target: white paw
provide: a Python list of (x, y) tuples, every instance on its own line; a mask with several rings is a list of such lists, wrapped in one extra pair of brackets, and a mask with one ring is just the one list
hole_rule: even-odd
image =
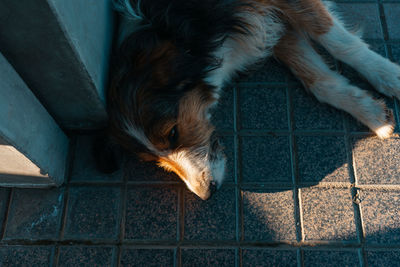
[(375, 71), (371, 73), (369, 79), (376, 89), (382, 93), (390, 97), (394, 96), (400, 100), (400, 66), (382, 57), (375, 66)]
[(382, 126), (375, 130), (375, 132), (380, 139), (384, 139), (388, 138), (393, 134), (394, 126), (390, 124), (389, 124)]

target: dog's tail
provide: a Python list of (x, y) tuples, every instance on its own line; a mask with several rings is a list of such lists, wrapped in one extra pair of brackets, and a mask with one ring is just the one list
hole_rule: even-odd
[[(142, 0), (113, 0), (113, 5), (115, 10), (125, 15), (127, 18), (135, 20), (140, 20), (144, 18), (144, 16), (140, 9), (141, 1)], [(133, 6), (132, 2), (136, 2), (135, 6), (134, 4)]]

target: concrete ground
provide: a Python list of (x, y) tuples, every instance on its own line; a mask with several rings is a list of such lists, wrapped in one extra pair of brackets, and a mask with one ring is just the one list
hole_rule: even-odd
[[(383, 142), (370, 134), (367, 129), (344, 113), (319, 103), (304, 91), (287, 69), (270, 59), (260, 70), (225, 89), (223, 98), (214, 115), (219, 134), (225, 145), (228, 164), (227, 179), (221, 190), (209, 201), (201, 201), (186, 189), (177, 177), (149, 164), (139, 162), (128, 156), (121, 170), (111, 175), (103, 175), (94, 170), (90, 152), (91, 135), (75, 135), (68, 180), (62, 187), (51, 189), (14, 189), (0, 188), (0, 266), (400, 266), (400, 143), (400, 138), (395, 136)], [(356, 24), (364, 25), (364, 35), (375, 51), (400, 63), (400, 1), (383, 1), (347, 1), (338, 4), (348, 18)], [(357, 85), (365, 89), (372, 90), (356, 73), (343, 64), (332, 61), (332, 65)], [(387, 104), (394, 109), (396, 120), (399, 124), (399, 101), (386, 98)]]

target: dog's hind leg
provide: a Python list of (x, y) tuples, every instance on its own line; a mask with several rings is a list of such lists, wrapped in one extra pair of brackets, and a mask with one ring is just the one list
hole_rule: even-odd
[(316, 52), (307, 39), (303, 35), (293, 31), (289, 31), (280, 41), (274, 49), (274, 55), (289, 67), (294, 74), (300, 79), (306, 88), (314, 94), (319, 101), (327, 103), (337, 108), (347, 112), (366, 125), (372, 130), (381, 138), (386, 138), (390, 136), (393, 131), (394, 122), (383, 101), (376, 100), (367, 92), (349, 84), (348, 80), (329, 68), (320, 55)]
[(400, 66), (391, 62), (387, 59), (369, 49), (367, 44), (358, 36), (348, 31), (340, 20), (334, 14), (327, 5), (325, 6), (322, 2), (313, 0), (298, 0), (290, 3), (285, 7), (290, 10), (289, 15), (293, 25), (298, 21), (301, 21), (294, 26), (299, 30), (306, 32), (311, 38), (321, 44), (331, 55), (354, 68), (360, 73), (380, 92), (390, 97), (394, 96), (400, 99)]

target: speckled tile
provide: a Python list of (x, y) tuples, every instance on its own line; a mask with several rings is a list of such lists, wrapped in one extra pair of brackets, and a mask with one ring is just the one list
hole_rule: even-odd
[(372, 250), (368, 250), (366, 251), (366, 255), (368, 266), (396, 266), (400, 266), (400, 250), (398, 249), (387, 249), (383, 250), (378, 250), (376, 251)]
[(350, 177), (348, 171), (348, 166), (345, 145), (345, 140), (344, 136), (297, 136), (296, 140), (298, 159), (298, 169), (300, 182), (312, 182), (316, 183), (321, 182), (346, 182), (350, 183)]
[(328, 250), (304, 250), (304, 266), (322, 267), (333, 266), (331, 267), (338, 266), (344, 266), (348, 267), (352, 266), (357, 267), (355, 266), (360, 266), (360, 261), (357, 250), (336, 251), (332, 250), (326, 251)]
[(70, 181), (78, 181), (76, 182), (85, 181), (93, 182), (96, 181), (119, 181), (123, 179), (122, 170), (120, 169), (110, 174), (106, 174), (101, 172), (97, 169), (94, 161), (92, 149), (93, 149), (93, 143), (95, 136), (93, 135), (81, 135), (77, 137), (74, 154), (74, 158), (70, 176)]
[(211, 113), (212, 115), (211, 120), (216, 128), (217, 131), (233, 131), (234, 114), (233, 110), (234, 104), (234, 96), (233, 98), (234, 90), (232, 87), (224, 87), (222, 91), (216, 107), (212, 109)]
[(243, 182), (281, 182), (290, 183), (292, 182), (291, 165), (289, 143), (289, 138), (286, 136), (261, 136), (259, 137), (242, 137), (240, 146), (242, 155), (242, 174)]
[(228, 267), (235, 266), (235, 249), (182, 249), (182, 266), (198, 267), (211, 266), (226, 266)]
[(292, 267), (298, 266), (297, 263), (296, 250), (285, 250), (263, 249), (243, 249), (242, 253), (243, 257), (243, 267), (255, 267), (255, 266), (259, 267), (264, 266), (262, 267), (273, 266), (294, 266)]
[(361, 190), (360, 194), (361, 204), (362, 218), (365, 236), (368, 243), (379, 243), (383, 244), (392, 243), (400, 244), (400, 222), (398, 219), (400, 216), (400, 191), (370, 190)]
[(357, 179), (359, 184), (400, 184), (400, 159), (398, 156), (400, 152), (400, 138), (393, 138), (382, 140), (376, 137), (366, 137), (364, 138), (356, 138), (352, 140), (353, 146), (353, 151), (354, 167)]
[(244, 227), (244, 240), (268, 241), (267, 242), (287, 240), (296, 240), (296, 232), (294, 208), (293, 192), (290, 190), (280, 190), (256, 189), (243, 189), (243, 205)]
[(225, 179), (224, 182), (228, 182), (233, 183), (235, 182), (235, 155), (234, 150), (235, 152), (234, 141), (234, 137), (232, 136), (219, 136), (219, 141), (224, 148), (224, 153), (226, 157), (225, 175)]
[(57, 189), (14, 189), (14, 192), (11, 203), (6, 230), (5, 235), (5, 239), (58, 239), (60, 228), (60, 223), (63, 207), (64, 188), (59, 188)]
[(78, 246), (61, 246), (60, 249), (58, 262), (59, 262), (58, 266), (66, 267), (85, 266), (101, 267), (104, 266), (112, 266), (114, 252), (112, 247)]
[(100, 186), (84, 187), (78, 186), (80, 187), (71, 187), (69, 190), (69, 195), (67, 215), (64, 237), (64, 239), (116, 239), (119, 231), (119, 213), (121, 188), (110, 186), (106, 187)]
[(301, 86), (294, 86), (291, 90), (293, 110), (294, 130), (343, 130), (343, 122), (342, 113), (338, 110), (327, 104), (320, 103), (312, 94), (308, 92)]
[(397, 3), (387, 3), (383, 4), (384, 11), (387, 27), (388, 29), (389, 39), (393, 39), (400, 40), (400, 30), (399, 23), (400, 5)]
[(287, 130), (288, 128), (287, 106), (286, 89), (283, 87), (273, 87), (262, 85), (257, 85), (253, 86), (239, 86), (239, 102), (240, 116), (239, 120), (241, 129), (270, 129)]
[(394, 44), (390, 45), (390, 46), (392, 54), (392, 60), (397, 63), (399, 64), (400, 62), (400, 44)]
[(52, 256), (54, 252), (54, 248), (46, 246), (0, 246), (0, 266), (8, 267), (25, 266), (35, 267), (50, 266), (52, 261)]
[(363, 33), (363, 37), (367, 39), (382, 39), (383, 36), (380, 24), (379, 11), (377, 3), (337, 3), (336, 5), (340, 15), (344, 18), (345, 24), (350, 26), (350, 28), (361, 29)]
[(10, 189), (4, 188), (0, 188), (0, 232), (3, 226), (3, 223), (5, 216), (7, 208), (10, 191)]
[(305, 240), (319, 240), (342, 241), (356, 241), (357, 239), (356, 229), (350, 189), (337, 189), (331, 188), (327, 189), (321, 188), (303, 188), (301, 191), (301, 198), (303, 217), (304, 236)]
[(237, 81), (240, 83), (248, 83), (257, 82), (255, 83), (277, 82), (282, 83), (287, 81), (287, 77), (289, 74), (289, 70), (283, 65), (274, 59), (272, 58), (268, 58), (262, 63), (256, 66), (252, 67), (250, 72), (246, 75), (242, 75), (242, 77)]
[(168, 267), (174, 265), (174, 250), (170, 249), (124, 249), (121, 256), (120, 265), (122, 267)]
[(167, 239), (172, 240), (177, 238), (177, 221), (178, 199), (178, 193), (177, 189), (168, 187), (141, 187), (128, 188), (127, 197), (125, 227), (125, 239), (141, 239), (156, 240)]
[(236, 211), (235, 207), (236, 199), (235, 189), (231, 187), (226, 188), (222, 188), (213, 195), (209, 200), (205, 201), (200, 199), (192, 193), (185, 189), (185, 198), (184, 239), (189, 240), (235, 240), (235, 215)]
[(167, 172), (165, 171), (154, 162), (145, 162), (140, 160), (134, 156), (128, 156), (124, 168), (124, 173), (127, 177), (128, 182), (172, 182), (181, 183), (180, 178), (176, 174)]

